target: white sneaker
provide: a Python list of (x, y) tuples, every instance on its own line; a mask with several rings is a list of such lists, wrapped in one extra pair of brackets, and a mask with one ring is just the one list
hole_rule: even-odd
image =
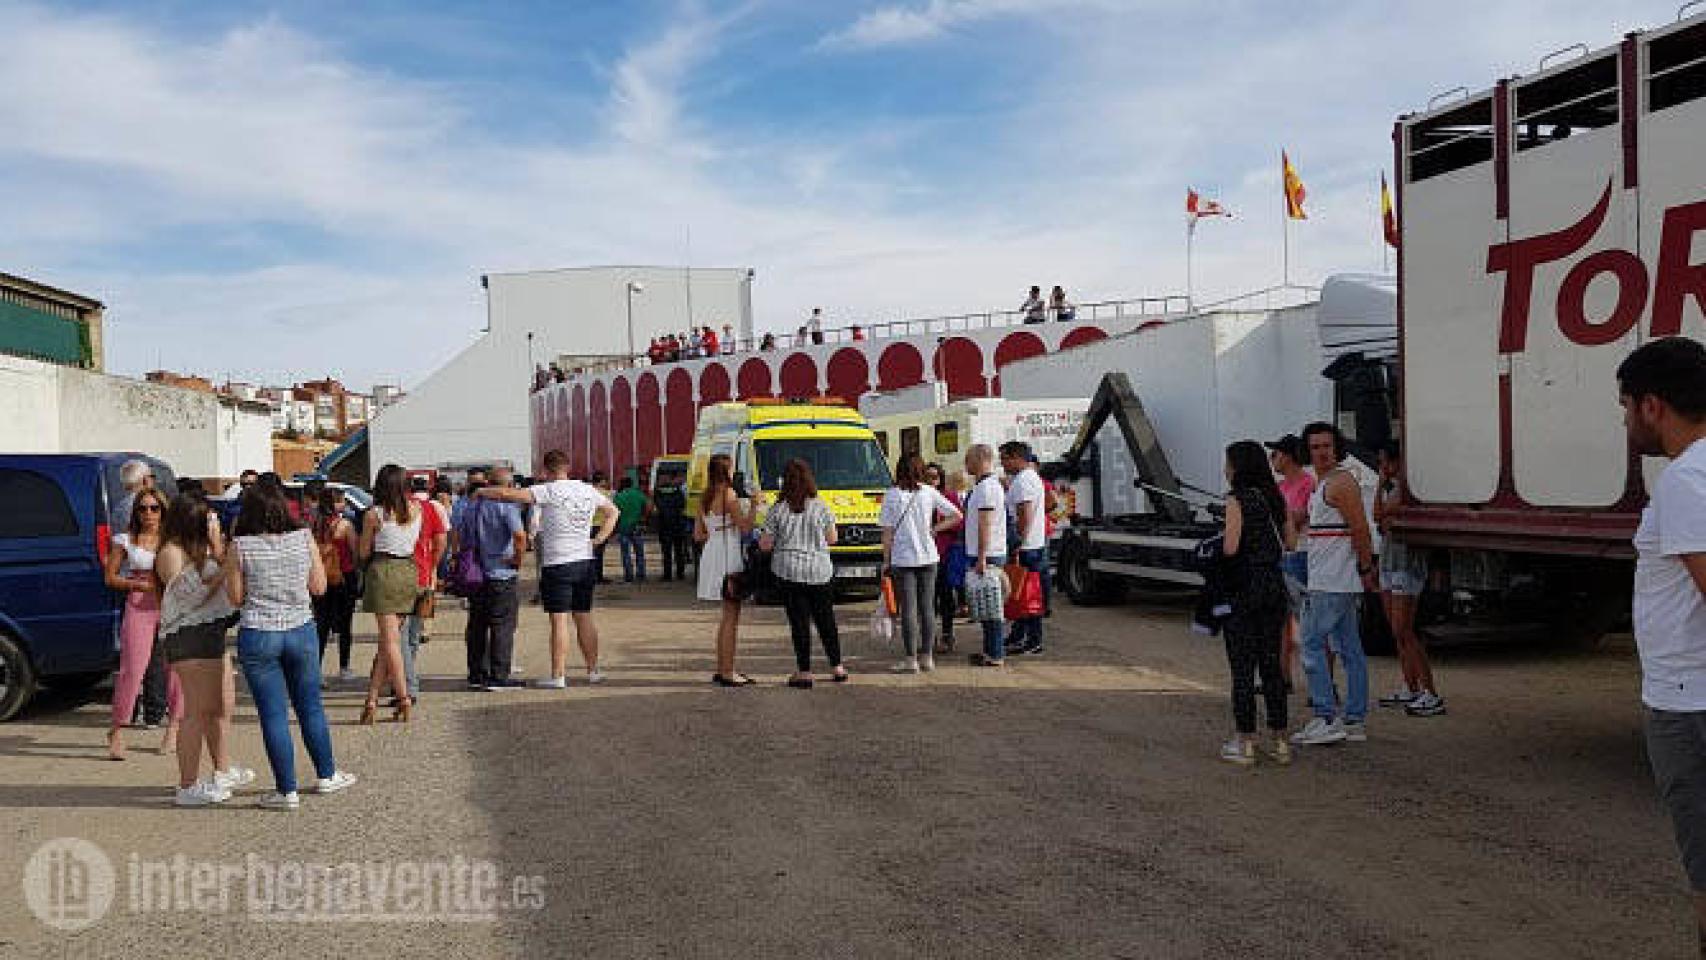
[(562, 690), (567, 688), (567, 681), (565, 677), (561, 676), (544, 678), (533, 681), (532, 686), (537, 689), (547, 689)]
[(918, 663), (920, 669), (925, 672), (932, 672), (935, 668), (934, 659), (932, 655), (926, 655), (919, 658)]
[(257, 774), (253, 769), (234, 764), (224, 771), (216, 771), (213, 775), (214, 782), (222, 789), (229, 793), (239, 788), (248, 786), (256, 780)]
[(597, 669), (589, 670), (586, 676), (586, 682), (589, 684), (599, 684), (604, 682), (606, 678), (604, 674)]
[(339, 671), (337, 678), (340, 682), (348, 683), (357, 681), (359, 677), (352, 669), (344, 668)]
[(1303, 745), (1323, 745), (1340, 743), (1346, 739), (1346, 731), (1338, 719), (1329, 721), (1316, 716), (1302, 729), (1292, 735), (1291, 743)]
[(903, 659), (895, 664), (890, 668), (890, 672), (901, 674), (917, 674), (920, 670), (919, 664), (916, 658), (909, 657)]
[(300, 806), (299, 795), (295, 792), (284, 794), (275, 792), (262, 798), (259, 802), (259, 807), (276, 810), (297, 810)]
[(323, 795), (335, 793), (354, 785), (357, 781), (357, 777), (345, 771), (340, 770), (335, 772), (333, 777), (318, 779), (313, 790), (316, 794)]
[(197, 781), (187, 788), (179, 788), (175, 793), (174, 804), (180, 807), (199, 807), (217, 804), (229, 799), (230, 793), (214, 782), (205, 779)]
[(1413, 716), (1438, 716), (1446, 713), (1445, 701), (1435, 693), (1425, 692), (1418, 697), (1405, 707), (1406, 714)]
[(1345, 739), (1351, 742), (1366, 742), (1368, 738), (1366, 724), (1361, 722), (1344, 722), (1342, 726)]
[(1392, 693), (1381, 697), (1379, 701), (1380, 705), (1388, 707), (1402, 707), (1416, 700), (1421, 694), (1406, 687), (1402, 687)]

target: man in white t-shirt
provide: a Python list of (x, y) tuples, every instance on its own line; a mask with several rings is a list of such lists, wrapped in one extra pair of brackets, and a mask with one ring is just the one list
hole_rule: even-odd
[(594, 589), (599, 579), (595, 554), (613, 535), (619, 514), (612, 501), (595, 487), (568, 477), (568, 456), (557, 449), (544, 455), (545, 481), (523, 489), (486, 487), (477, 492), (477, 496), (538, 507), (537, 547), (542, 565), (540, 589), (543, 606), (550, 619), (551, 674), (535, 684), (540, 688), (565, 689), (568, 651), (568, 628), (571, 617), (586, 666), (588, 683), (600, 683), (604, 678), (598, 667), (598, 632), (592, 613)]
[(1617, 377), (1631, 448), (1641, 454), (1673, 458), (1652, 488), (1633, 542), (1638, 554), (1634, 583), (1633, 622), (1642, 669), (1642, 697), (1647, 710), (1648, 752), (1660, 793), (1672, 817), (1677, 843), (1693, 890), (1701, 953), (1706, 956), (1706, 346), (1681, 337), (1655, 340), (1632, 352), (1618, 368)]
[[(1008, 540), (1018, 564), (1026, 570), (1037, 574), (1040, 588), (1046, 591), (1049, 582), (1045, 574), (1048, 563), (1047, 522), (1044, 485), (1038, 471), (1032, 466), (1030, 446), (1020, 441), (1010, 441), (1000, 446), (1001, 465), (1010, 477), (1005, 504), (1010, 526)], [(1027, 655), (1041, 655), (1044, 649), (1043, 618), (1040, 614), (1016, 619), (1006, 640), (1006, 652)], [(1022, 586), (1015, 583), (1012, 588), (1016, 591)], [(1046, 609), (1046, 595), (1042, 600)]]
[[(966, 552), (971, 565), (971, 572), (981, 579), (991, 567), (999, 569), (1005, 563), (1005, 492), (996, 473), (995, 451), (988, 444), (974, 444), (965, 454), (965, 470), (973, 485), (966, 498), (964, 511)], [(1001, 620), (995, 619), (980, 623), (983, 634), (983, 652), (970, 655), (971, 663), (980, 666), (999, 667), (1005, 665)]]

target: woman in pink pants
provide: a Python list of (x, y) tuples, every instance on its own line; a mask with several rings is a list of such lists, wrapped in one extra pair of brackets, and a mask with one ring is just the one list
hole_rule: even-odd
[[(131, 720), (154, 648), (161, 612), (159, 583), (153, 572), (155, 553), (160, 547), (165, 498), (157, 489), (145, 488), (136, 493), (128, 532), (114, 537), (106, 565), (106, 585), (125, 594), (126, 600), (120, 628), (120, 665), (114, 684), (111, 725), (108, 737), (109, 759), (126, 759), (120, 729)], [(168, 722), (163, 752), (174, 750), (178, 725), (183, 713), (181, 690), (175, 673), (168, 678)]]

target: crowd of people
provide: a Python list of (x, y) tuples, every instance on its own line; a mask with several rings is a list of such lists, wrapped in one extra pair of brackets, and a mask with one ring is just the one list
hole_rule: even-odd
[(670, 363), (736, 353), (738, 345), (733, 325), (724, 324), (720, 335), (713, 326), (696, 327), (688, 332), (652, 338), (645, 356), (652, 365)]

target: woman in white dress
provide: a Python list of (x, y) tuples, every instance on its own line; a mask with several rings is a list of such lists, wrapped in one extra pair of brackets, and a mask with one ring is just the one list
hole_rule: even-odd
[(716, 637), (716, 671), (711, 682), (728, 687), (750, 685), (756, 681), (735, 672), (734, 666), (741, 602), (725, 593), (726, 577), (745, 571), (743, 536), (752, 529), (754, 509), (744, 508), (733, 488), (731, 457), (720, 454), (711, 457), (707, 467), (707, 484), (701, 498), (700, 516), (695, 520), (694, 539), (703, 546), (698, 568), (697, 596), (701, 600), (721, 603), (721, 616)]

